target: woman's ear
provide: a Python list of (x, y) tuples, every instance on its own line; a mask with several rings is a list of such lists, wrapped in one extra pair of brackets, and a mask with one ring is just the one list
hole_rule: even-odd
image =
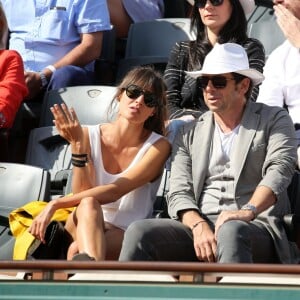
[(120, 102), (121, 94), (120, 94), (116, 96), (116, 100), (119, 102)]
[(150, 116), (151, 117), (153, 117), (156, 113), (157, 112), (156, 108), (155, 108)]

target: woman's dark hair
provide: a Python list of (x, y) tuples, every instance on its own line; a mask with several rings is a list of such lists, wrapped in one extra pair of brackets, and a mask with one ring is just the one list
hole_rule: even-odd
[(165, 122), (167, 118), (166, 97), (166, 86), (161, 73), (157, 71), (151, 66), (140, 66), (134, 68), (127, 73), (117, 88), (117, 92), (115, 97), (118, 98), (131, 83), (140, 87), (144, 90), (152, 92), (158, 99), (159, 105), (155, 108), (154, 115), (150, 117), (146, 120), (144, 124), (144, 128), (155, 132), (159, 134), (165, 135)]
[[(196, 41), (192, 41), (191, 43), (189, 59), (189, 69), (195, 69), (201, 67), (204, 59), (207, 54), (213, 47), (208, 39), (206, 31), (206, 27), (203, 23), (200, 16), (199, 9), (194, 5), (192, 9), (191, 16), (191, 30), (194, 30), (196, 33)], [(247, 39), (247, 22), (245, 14), (241, 4), (239, 0), (229, 0), (231, 4), (232, 8), (232, 12), (230, 18), (221, 30), (217, 42), (221, 44), (229, 42), (241, 44)]]

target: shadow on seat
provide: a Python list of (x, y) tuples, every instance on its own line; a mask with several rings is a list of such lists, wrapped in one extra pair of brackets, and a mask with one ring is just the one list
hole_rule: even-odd
[(9, 129), (1, 128), (0, 131), (0, 146), (1, 144), (0, 151), (0, 161), (3, 162), (8, 162), (10, 161), (9, 148), (9, 136), (10, 132)]
[(102, 85), (109, 85), (113, 84), (115, 80), (116, 64), (116, 31), (113, 26), (112, 29), (107, 31), (104, 31), (103, 34), (102, 47), (101, 54), (98, 59), (95, 60), (95, 67), (96, 83)]
[(300, 194), (300, 171), (296, 170), (291, 182), (290, 186), (288, 188), (288, 193), (290, 201), (291, 207), (291, 214), (285, 215), (283, 219), (286, 232), (287, 232), (288, 238), (291, 241), (296, 242), (297, 245), (300, 250)]
[(49, 173), (44, 169), (27, 165), (14, 163), (0, 163), (0, 189), (1, 193), (0, 202), (0, 260), (8, 260), (12, 259), (12, 252), (14, 244), (14, 238), (10, 231), (8, 223), (8, 217), (10, 212), (15, 209), (18, 208), (31, 201), (41, 200), (49, 200), (50, 194), (50, 185), (49, 187), (50, 180)]
[(61, 138), (54, 126), (48, 126), (44, 127), (41, 127), (31, 130), (26, 153), (25, 163), (29, 165), (46, 169), (50, 173), (51, 191), (51, 199), (65, 194), (65, 188), (68, 177), (71, 171), (71, 154), (69, 145), (65, 139)]

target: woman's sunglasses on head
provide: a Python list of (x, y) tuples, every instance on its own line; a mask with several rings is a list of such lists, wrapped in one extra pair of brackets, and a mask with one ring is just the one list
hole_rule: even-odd
[(144, 96), (144, 102), (146, 106), (150, 107), (150, 108), (159, 106), (159, 103), (157, 97), (152, 93), (144, 91), (143, 89), (135, 85), (131, 84), (132, 85), (129, 85), (125, 88), (126, 94), (129, 98), (134, 99), (136, 99), (142, 95)]
[(214, 76), (202, 76), (198, 78), (199, 85), (200, 85), (202, 89), (205, 89), (207, 86), (210, 80), (214, 88), (218, 89), (222, 89), (226, 87), (229, 80), (236, 80), (233, 78), (227, 78), (224, 76), (220, 75), (216, 75)]
[[(204, 8), (208, 0), (195, 0), (195, 6), (198, 8)], [(218, 6), (222, 5), (224, 0), (209, 0), (210, 3), (212, 3), (210, 4), (214, 6)]]

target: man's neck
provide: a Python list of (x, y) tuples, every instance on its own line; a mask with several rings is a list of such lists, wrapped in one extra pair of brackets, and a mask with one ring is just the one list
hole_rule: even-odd
[(230, 113), (225, 114), (221, 114), (217, 112), (214, 112), (214, 118), (217, 123), (222, 131), (225, 133), (229, 133), (230, 132), (240, 124), (243, 114), (244, 108), (239, 111), (237, 111)]

